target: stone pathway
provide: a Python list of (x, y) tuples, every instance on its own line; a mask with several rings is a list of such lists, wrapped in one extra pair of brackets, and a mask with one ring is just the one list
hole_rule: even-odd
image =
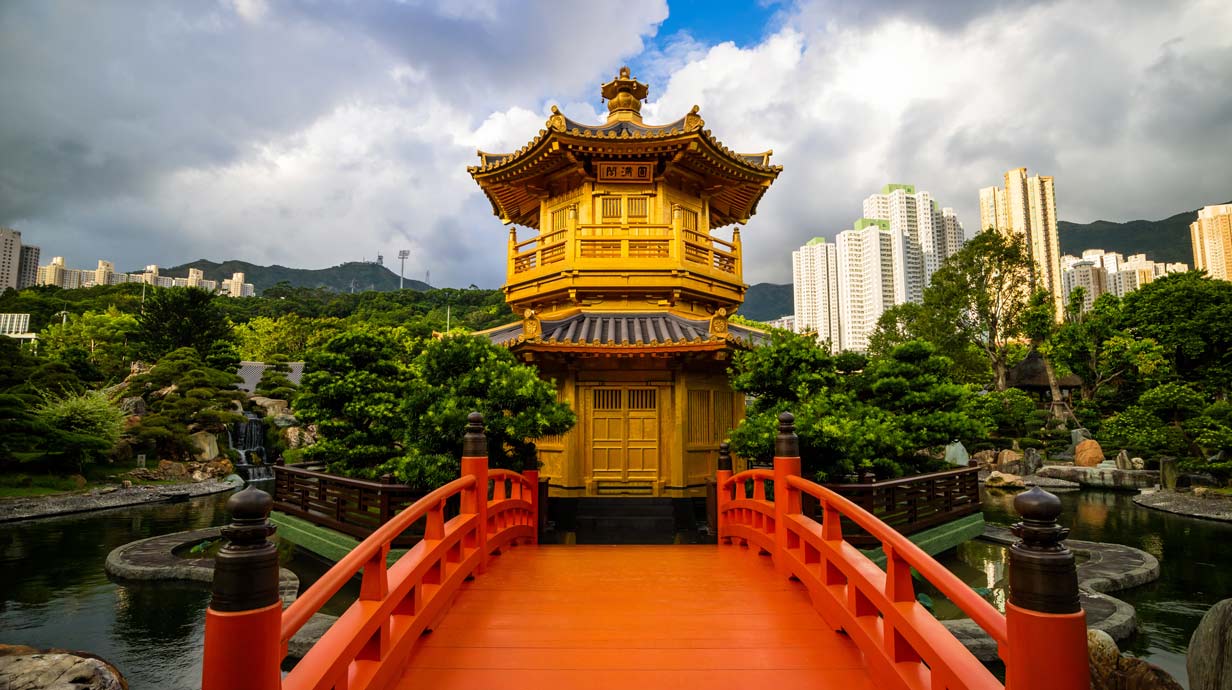
[(1187, 516), (1226, 522), (1232, 522), (1232, 497), (1220, 495), (1197, 497), (1190, 492), (1156, 491), (1144, 492), (1132, 498), (1135, 503), (1145, 507)]
[(0, 522), (6, 522), (47, 517), (75, 513), (184, 499), (219, 493), (243, 487), (244, 481), (237, 476), (233, 475), (224, 479), (169, 485), (136, 485), (129, 488), (113, 487), (101, 488), (78, 494), (65, 494), (0, 500)]

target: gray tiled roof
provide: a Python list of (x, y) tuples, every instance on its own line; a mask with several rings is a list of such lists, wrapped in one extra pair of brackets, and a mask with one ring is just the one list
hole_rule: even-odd
[[(542, 334), (538, 340), (545, 343), (622, 345), (626, 346), (698, 343), (723, 339), (709, 335), (709, 319), (694, 320), (663, 312), (641, 313), (592, 313), (584, 312), (559, 320), (541, 322)], [(523, 336), (523, 322), (516, 322), (485, 333), (494, 344), (515, 345)], [(764, 336), (762, 332), (729, 323), (728, 338), (758, 345)]]
[[(262, 377), (265, 370), (269, 365), (260, 362), (242, 361), (237, 373), (243, 380), (236, 386), (245, 392), (252, 393)], [(290, 370), (287, 374), (287, 378), (292, 384), (299, 386), (304, 366), (304, 362), (289, 362), (287, 364)]]

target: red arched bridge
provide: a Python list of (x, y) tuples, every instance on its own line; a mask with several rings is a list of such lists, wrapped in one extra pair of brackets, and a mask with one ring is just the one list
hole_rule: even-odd
[[(284, 611), (279, 599), (277, 553), (268, 538), (271, 497), (251, 487), (231, 498), (228, 543), (217, 557), (212, 600), (206, 617), (203, 690), (328, 690), (489, 688), (813, 688), (1077, 690), (1089, 688), (1085, 617), (1079, 606), (1073, 556), (1061, 543), (1067, 531), (1056, 525), (1060, 501), (1037, 488), (1015, 501), (1024, 519), (1015, 529), (1021, 540), (1011, 548), (1010, 599), (1004, 615), (899, 533), (843, 497), (800, 476), (800, 457), (790, 414), (782, 417), (773, 469), (718, 470), (718, 546), (538, 546), (537, 473), (489, 469), (481, 416), (472, 414), (464, 445), (462, 476), (403, 510), (348, 554)], [(1005, 668), (1004, 685), (916, 600), (912, 570), (950, 598), (996, 641)], [(359, 597), (289, 672), (280, 671), (291, 637), (356, 574), (362, 574)], [(884, 570), (842, 538), (843, 517), (879, 539), (887, 559)], [(391, 542), (418, 520), (424, 520), (424, 539), (387, 567)], [(821, 521), (801, 510), (805, 494), (820, 502)], [(447, 520), (446, 501), (455, 498), (461, 509)]]

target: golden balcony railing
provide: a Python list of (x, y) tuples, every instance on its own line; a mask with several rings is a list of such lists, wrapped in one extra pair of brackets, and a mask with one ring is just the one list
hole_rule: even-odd
[(626, 268), (641, 269), (682, 269), (728, 279), (741, 280), (740, 246), (738, 236), (729, 242), (699, 231), (675, 228), (670, 225), (621, 225), (587, 224), (551, 231), (518, 242), (515, 231), (510, 234), (508, 276), (510, 280), (532, 279), (545, 274), (567, 270)]

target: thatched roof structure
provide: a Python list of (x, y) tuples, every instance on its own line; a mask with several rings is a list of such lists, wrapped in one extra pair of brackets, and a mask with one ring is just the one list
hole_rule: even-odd
[[(1006, 375), (1007, 386), (1029, 391), (1046, 391), (1050, 389), (1047, 374), (1042, 356), (1033, 349), (1020, 363), (1009, 370)], [(1058, 384), (1061, 389), (1076, 389), (1081, 387), (1082, 381), (1080, 377), (1070, 374), (1059, 378)]]

